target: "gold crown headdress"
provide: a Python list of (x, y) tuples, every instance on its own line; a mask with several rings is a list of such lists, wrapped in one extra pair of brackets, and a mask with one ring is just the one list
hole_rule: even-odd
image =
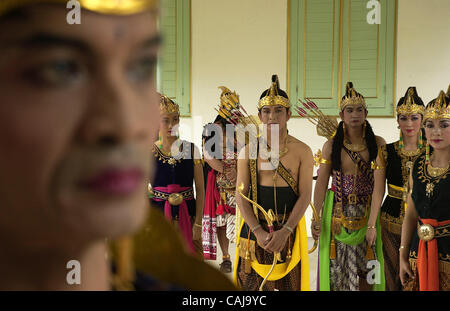
[(286, 108), (290, 108), (291, 106), (288, 98), (279, 95), (279, 89), (280, 91), (278, 76), (276, 75), (272, 75), (272, 83), (269, 89), (265, 91), (266, 95), (258, 101), (258, 110), (259, 110), (264, 106), (275, 106), (280, 105)]
[(161, 114), (165, 113), (172, 114), (170, 113), (175, 113), (180, 114), (179, 110), (179, 106), (175, 103), (168, 97), (165, 95), (161, 94), (160, 97), (160, 112)]
[(357, 105), (361, 104), (367, 111), (367, 106), (365, 102), (364, 97), (356, 91), (353, 87), (353, 86), (352, 82), (347, 82), (346, 87), (346, 92), (345, 94), (341, 100), (340, 105), (340, 110), (342, 111), (349, 105)]
[(326, 138), (329, 139), (333, 138), (336, 133), (338, 127), (338, 123), (336, 118), (323, 114), (314, 102), (307, 98), (305, 102), (299, 99), (299, 102), (303, 105), (306, 110), (298, 106), (293, 109), (302, 117), (307, 118), (307, 120), (316, 126), (317, 134)]
[[(425, 105), (424, 107), (423, 103), (418, 95), (415, 87), (409, 87), (404, 97), (400, 99), (399, 103), (397, 106), (397, 115), (404, 114), (402, 115), (407, 115), (414, 114), (418, 113), (423, 115), (425, 110)], [(416, 103), (415, 96), (419, 101), (419, 103)]]
[(428, 119), (439, 119), (446, 118), (450, 119), (450, 106), (449, 99), (444, 92), (445, 91), (440, 91), (439, 96), (435, 99), (428, 103), (428, 104), (425, 110), (424, 121)]
[[(139, 13), (156, 7), (158, 3), (158, 0), (77, 0), (80, 4), (81, 8), (103, 14), (118, 15), (129, 15)], [(13, 9), (23, 6), (38, 3), (60, 3), (66, 5), (69, 0), (0, 0), (0, 16)]]

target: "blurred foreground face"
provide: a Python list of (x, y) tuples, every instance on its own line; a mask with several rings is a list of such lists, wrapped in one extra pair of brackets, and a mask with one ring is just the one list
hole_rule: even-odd
[(30, 248), (59, 244), (82, 243), (106, 237), (112, 238), (132, 232), (144, 221), (147, 204), (147, 181), (151, 172), (150, 147), (155, 138), (159, 120), (159, 107), (154, 80), (155, 65), (159, 43), (154, 14), (148, 12), (129, 16), (106, 16), (82, 10), (81, 25), (66, 24), (67, 11), (64, 5), (41, 4), (28, 7), (9, 17), (0, 20), (0, 212), (0, 235), (12, 244)]

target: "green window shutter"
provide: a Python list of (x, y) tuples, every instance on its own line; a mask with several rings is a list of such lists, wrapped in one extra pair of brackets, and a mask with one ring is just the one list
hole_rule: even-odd
[(395, 20), (396, 16), (396, 1), (381, 0), (381, 25), (367, 23), (367, 16), (371, 9), (366, 8), (368, 0), (289, 0), (289, 39), (288, 92), (293, 104), (299, 98), (309, 98), (316, 102), (324, 113), (331, 115), (336, 115), (340, 112), (338, 108), (340, 99), (345, 91), (345, 85), (347, 81), (352, 81), (356, 89), (366, 97), (370, 116), (393, 116), (395, 59), (394, 50)]
[(190, 105), (190, 1), (182, 0), (161, 0), (161, 17), (159, 23), (160, 28), (163, 38), (163, 45), (161, 51), (161, 56), (158, 61), (157, 84), (158, 91), (166, 95), (177, 103), (180, 107), (180, 112), (182, 116), (190, 116), (191, 112)]
[(342, 79), (341, 94), (343, 95), (345, 91), (345, 82), (352, 81), (356, 90), (360, 93), (364, 95), (369, 111), (369, 116), (393, 116), (394, 96), (394, 42), (396, 1), (383, 0), (379, 1), (381, 8), (381, 19), (380, 24), (368, 24), (367, 19), (367, 15), (370, 10), (366, 8), (367, 1), (363, 0), (345, 0), (343, 5), (342, 62)]
[(299, 98), (303, 99), (306, 97), (319, 102), (324, 113), (332, 113), (336, 103), (338, 90), (337, 82), (338, 78), (339, 50), (339, 0), (311, 0), (295, 1), (290, 1), (290, 10), (291, 14), (290, 23), (290, 54), (289, 93), (291, 100), (295, 101)]

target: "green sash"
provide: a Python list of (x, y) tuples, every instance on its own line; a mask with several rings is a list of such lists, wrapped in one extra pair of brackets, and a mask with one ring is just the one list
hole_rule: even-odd
[[(331, 222), (333, 206), (334, 192), (328, 189), (325, 199), (323, 209), (322, 225), (319, 248), (319, 282), (321, 291), (330, 291), (330, 279), (329, 272), (330, 262), (329, 262), (331, 235)], [(373, 290), (378, 291), (385, 291), (384, 259), (382, 250), (381, 229), (378, 215), (376, 223), (377, 236), (375, 245), (376, 251), (376, 259), (378, 260), (380, 267), (380, 284), (373, 284)], [(351, 233), (346, 232), (343, 226), (341, 226), (341, 232), (339, 235), (335, 235), (336, 240), (347, 245), (358, 245), (364, 241), (367, 229), (367, 225), (359, 230)]]

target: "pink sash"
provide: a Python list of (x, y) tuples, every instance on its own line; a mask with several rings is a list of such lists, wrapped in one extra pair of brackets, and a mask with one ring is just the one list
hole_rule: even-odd
[(207, 182), (205, 201), (204, 213), (202, 223), (202, 243), (203, 249), (204, 259), (211, 260), (216, 260), (217, 250), (217, 246), (216, 209), (216, 202), (219, 202), (220, 198), (220, 195), (217, 188), (216, 179), (214, 172), (215, 171), (211, 169), (208, 175)]
[[(185, 239), (191, 252), (195, 255), (195, 250), (192, 239), (192, 229), (186, 201), (184, 198), (182, 202), (179, 206), (179, 227), (182, 235)], [(155, 190), (169, 194), (176, 193), (191, 189), (191, 187), (182, 187), (177, 184), (171, 184), (166, 187), (154, 187)], [(165, 201), (164, 211), (165, 217), (170, 221), (172, 221), (172, 207), (168, 200)], [(153, 198), (153, 200), (160, 202), (165, 200)], [(188, 199), (186, 200), (192, 200), (192, 198)]]

